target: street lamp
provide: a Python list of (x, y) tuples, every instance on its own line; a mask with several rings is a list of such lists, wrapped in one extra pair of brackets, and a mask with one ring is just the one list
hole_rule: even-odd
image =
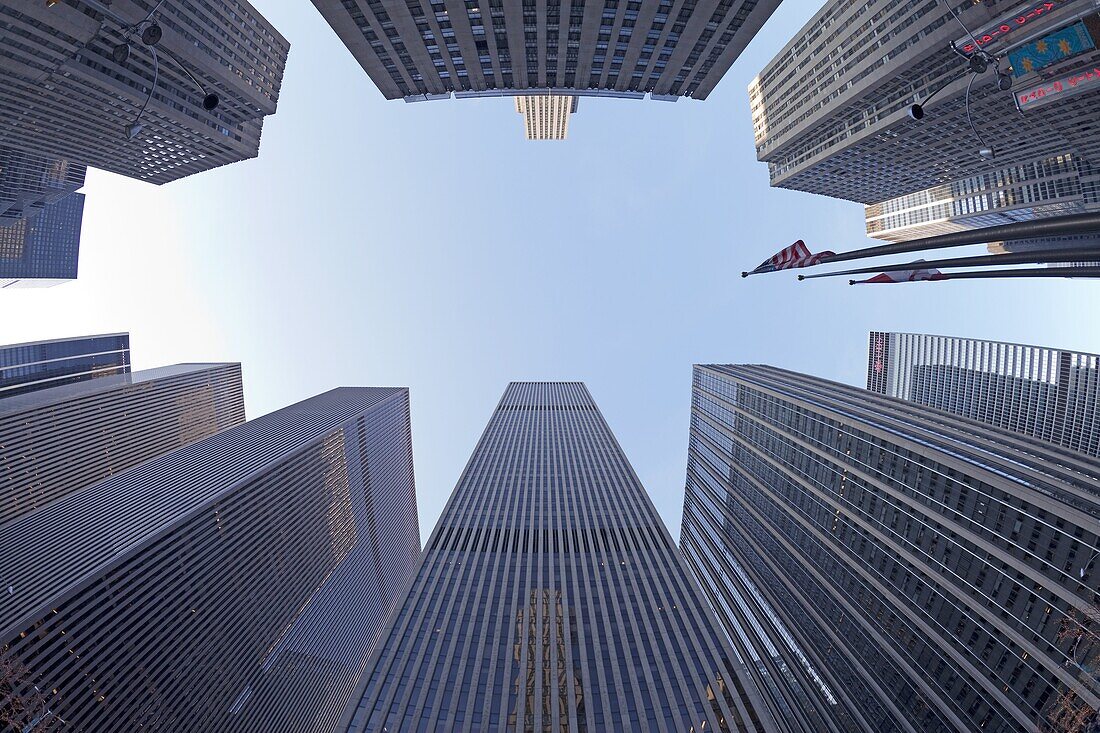
[[(111, 52), (112, 59), (119, 65), (126, 65), (132, 53), (131, 38), (136, 32), (142, 45), (149, 49), (153, 62), (154, 77), (145, 101), (132, 122), (125, 127), (128, 140), (132, 140), (144, 129), (141, 120), (159, 81), (159, 55), (157, 49), (163, 38), (163, 28), (154, 17), (166, 0), (160, 0), (147, 14), (144, 18), (134, 23), (127, 24), (125, 20), (100, 0), (79, 0), (115, 23), (121, 28), (122, 41), (114, 46)], [(161, 47), (159, 52), (169, 59), (186, 75), (202, 94), (201, 107), (208, 112), (213, 112), (220, 104), (220, 96), (216, 93), (208, 91), (187, 66), (165, 48)], [(56, 4), (61, 0), (46, 0), (47, 8)]]

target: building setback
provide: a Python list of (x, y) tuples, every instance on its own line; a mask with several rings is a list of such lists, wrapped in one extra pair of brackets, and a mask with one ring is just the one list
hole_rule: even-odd
[(648, 4), (633, 0), (551, 2), (544, 4), (514, 0), (488, 0), (484, 4), (471, 0), (314, 0), (315, 5), (387, 99), (423, 100), (451, 97), (544, 94), (643, 97), (647, 94), (673, 100), (681, 95), (704, 100), (776, 7), (780, 0), (656, 0)]
[(48, 691), (38, 713), (48, 722), (64, 719), (62, 731), (125, 733), (143, 729), (190, 731), (324, 731), (333, 713), (342, 711), (379, 626), (378, 602), (402, 587), (417, 544), (408, 447), (407, 390), (343, 387), (188, 445), (107, 479), (6, 525), (0, 535), (0, 584), (0, 654), (28, 671), (16, 694)]
[(788, 719), (792, 730), (928, 733), (967, 731), (1037, 733), (1061, 708), (1098, 708), (1100, 683), (1082, 664), (1098, 651), (1095, 627), (1100, 547), (1100, 465), (1084, 456), (993, 427), (864, 390), (771, 367), (707, 365), (695, 367), (688, 471), (681, 545), (741, 654), (751, 660), (771, 704), (799, 712)]
[(128, 332), (81, 337), (74, 337), (23, 343), (0, 347), (0, 398), (103, 376), (130, 373), (130, 349)]
[(1095, 457), (1100, 456), (1100, 355), (985, 340), (905, 333), (871, 332), (869, 338), (867, 388), (877, 393), (897, 397), (1036, 438)]
[(0, 401), (0, 526), (143, 462), (242, 423), (245, 415), (240, 364), (182, 364), (131, 373), (117, 374), (14, 395)]
[[(1001, 54), (1027, 41), (1061, 47), (1060, 41), (1042, 35), (1077, 29), (1085, 36), (1100, 37), (1095, 4), (1062, 0), (1011, 5), (1000, 3), (927, 3), (902, 9), (892, 0), (830, 0), (750, 83), (749, 91), (758, 159), (768, 164), (772, 185), (872, 204), (1003, 169), (1068, 154), (1096, 164), (1100, 159), (1100, 77), (1094, 73), (1100, 56), (1092, 41), (1081, 41), (1053, 65), (1029, 69), (1022, 61), (1010, 67), (1011, 54), (994, 66), (1012, 83), (1011, 91), (999, 91), (993, 69), (971, 79), (966, 61), (950, 49), (952, 41), (965, 50), (971, 38), (950, 12), (955, 9), (964, 24), (981, 38), (990, 35), (982, 50)], [(925, 102), (941, 86), (919, 122), (908, 115), (911, 104)], [(971, 81), (971, 118), (984, 143), (972, 131), (967, 116), (967, 88)], [(1074, 70), (1087, 74), (1081, 82), (1062, 77)], [(996, 157), (980, 156), (979, 149), (992, 147)], [(1024, 99), (1022, 114), (1015, 104)]]
[(401, 601), (367, 667), (360, 692), (346, 714), (347, 731), (534, 730), (775, 731), (757, 696), (648, 498), (583, 383), (512, 383), (505, 391), (427, 545), (407, 595)]
[[(74, 0), (60, 3), (28, 2), (0, 4), (0, 43), (7, 51), (0, 59), (0, 146), (107, 170), (140, 180), (161, 183), (257, 155), (263, 118), (275, 111), (289, 43), (244, 0), (228, 3), (221, 0), (178, 1), (113, 0), (105, 16), (99, 3)], [(141, 40), (144, 24), (125, 36), (124, 26), (148, 20), (155, 21), (163, 36), (155, 45), (159, 62), (155, 71), (153, 50)], [(206, 93), (218, 94), (219, 104), (209, 112), (203, 105)], [(123, 61), (114, 55), (116, 47), (129, 41), (130, 53)], [(141, 109), (140, 130), (130, 139), (127, 129), (136, 123)]]

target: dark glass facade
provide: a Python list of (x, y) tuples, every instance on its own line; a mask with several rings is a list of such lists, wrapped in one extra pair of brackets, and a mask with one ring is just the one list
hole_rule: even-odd
[(1100, 684), (1083, 662), (1098, 651), (1095, 623), (1100, 536), (1100, 466), (1085, 456), (1014, 433), (852, 387), (765, 366), (696, 366), (689, 457), (681, 546), (741, 653), (749, 658), (771, 708), (799, 710), (793, 730), (1039, 732), (1065, 697), (1096, 710)]
[(403, 588), (418, 544), (412, 485), (407, 389), (342, 387), (144, 462), (3, 526), (0, 541), (0, 656), (19, 661), (30, 672), (16, 695), (34, 686), (46, 693), (50, 729), (87, 733), (272, 731), (319, 732), (330, 730), (356, 685), (385, 611), (377, 607)]
[(409, 590), (387, 626), (383, 642), (369, 662), (360, 694), (347, 713), (348, 731), (570, 731), (641, 730), (694, 732), (775, 730), (733, 650), (729, 646), (660, 519), (583, 383), (513, 383), (507, 388), (430, 539)]
[(129, 334), (121, 333), (33, 342), (0, 347), (0, 398), (115, 374), (130, 373), (130, 357)]

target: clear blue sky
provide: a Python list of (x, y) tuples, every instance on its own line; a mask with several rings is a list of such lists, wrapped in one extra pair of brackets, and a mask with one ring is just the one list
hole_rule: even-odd
[(788, 274), (742, 280), (739, 274), (800, 237), (814, 249), (864, 246), (862, 206), (768, 187), (766, 166), (755, 160), (746, 89), (751, 78), (818, 8), (818, 2), (786, 0), (706, 102), (582, 99), (566, 143), (526, 142), (510, 99), (385, 102), (308, 0), (252, 0), (293, 43), (277, 114), (266, 119), (260, 157), (158, 188), (101, 172), (89, 173), (79, 281), (45, 291), (0, 291), (0, 343), (111, 331), (131, 331), (135, 367), (208, 360), (242, 361), (250, 418), (339, 385), (399, 385), (411, 387), (415, 460), (422, 538), (426, 538), (508, 380), (584, 380), (591, 390), (674, 535), (679, 535), (693, 362), (769, 363), (860, 385), (864, 377), (868, 330), (907, 330), (999, 339), (1100, 352), (1100, 290), (1094, 283), (1064, 280), (936, 283), (851, 287), (839, 281), (798, 282)]

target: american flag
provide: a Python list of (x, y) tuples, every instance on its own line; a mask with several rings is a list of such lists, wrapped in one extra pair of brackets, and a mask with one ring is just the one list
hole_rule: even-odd
[(764, 262), (752, 272), (755, 273), (806, 267), (818, 264), (825, 257), (835, 255), (831, 250), (813, 254), (809, 251), (803, 240), (799, 240), (781, 251)]
[(926, 269), (894, 270), (885, 272), (865, 280), (851, 281), (852, 284), (891, 283), (921, 281), (944, 280), (948, 278), (937, 269)]

